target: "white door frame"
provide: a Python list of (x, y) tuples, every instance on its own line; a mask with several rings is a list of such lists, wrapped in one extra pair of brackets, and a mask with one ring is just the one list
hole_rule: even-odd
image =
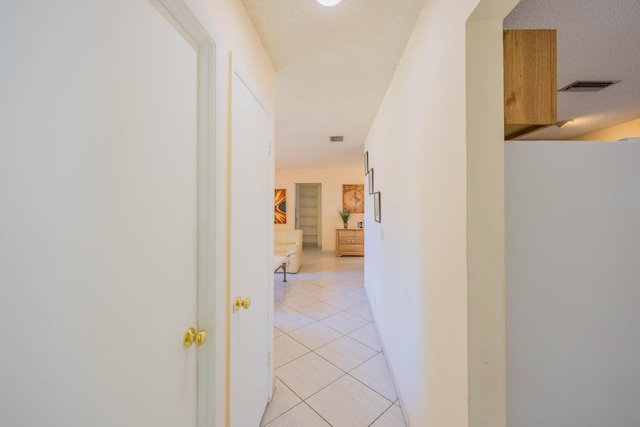
[(208, 343), (198, 349), (197, 366), (197, 395), (198, 427), (223, 426), (226, 421), (225, 358), (216, 356), (224, 355), (226, 346), (225, 322), (226, 278), (226, 207), (226, 177), (227, 169), (224, 119), (221, 106), (225, 105), (224, 76), (225, 59), (220, 42), (221, 38), (210, 20), (206, 11), (198, 0), (158, 0), (168, 13), (195, 43), (198, 54), (198, 246), (198, 277), (197, 328), (208, 331)]

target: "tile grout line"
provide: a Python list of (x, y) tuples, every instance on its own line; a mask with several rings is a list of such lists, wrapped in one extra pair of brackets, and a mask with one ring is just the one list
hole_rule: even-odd
[[(322, 281), (324, 279), (304, 279), (300, 277), (296, 278), (299, 283), (308, 284), (335, 294), (324, 299), (305, 293), (305, 289), (295, 289), (296, 282), (275, 286), (282, 286), (282, 293), (295, 297), (301, 295), (315, 302), (299, 307), (303, 308), (322, 303), (338, 312), (320, 318), (316, 318), (285, 303), (287, 295), (275, 302), (296, 313), (314, 320), (310, 323), (287, 331), (275, 327), (282, 333), (308, 351), (276, 368), (277, 370), (303, 357), (313, 354), (337, 369), (341, 372), (340, 376), (314, 392), (305, 399), (296, 393), (283, 379), (276, 375), (277, 379), (301, 401), (269, 422), (268, 426), (285, 414), (303, 403), (328, 424), (332, 425), (307, 401), (346, 376), (378, 395), (390, 404), (367, 425), (372, 425), (398, 402), (398, 397), (394, 402), (374, 388), (352, 375), (354, 371), (384, 352), (383, 347), (379, 340), (376, 325), (372, 318), (370, 305), (368, 299), (364, 300), (359, 297), (350, 294), (359, 294), (364, 291), (366, 297), (366, 292), (362, 285), (346, 290), (340, 286), (350, 282), (360, 281), (361, 284), (364, 279), (360, 273), (352, 274), (346, 279), (338, 281), (336, 277), (343, 273), (359, 272), (362, 268), (355, 268), (347, 270), (340, 270), (340, 266), (336, 265), (336, 270), (329, 273), (331, 277), (324, 286), (314, 282), (314, 280)], [(326, 358), (317, 351), (345, 337), (349, 338), (373, 353), (349, 370), (344, 369)], [(317, 323), (338, 333), (338, 336), (313, 349), (291, 334)], [(340, 330), (322, 321), (341, 314), (347, 314), (357, 318), (367, 323), (345, 332)], [(375, 348), (351, 335), (352, 333), (373, 325), (375, 335), (379, 348)], [(347, 304), (355, 302), (358, 303), (346, 308), (338, 307), (326, 301), (335, 298), (337, 302), (343, 297), (347, 298)], [(365, 314), (352, 312), (357, 306), (361, 312), (365, 310), (360, 308), (365, 304), (367, 305)], [(327, 267), (320, 264), (310, 264), (322, 269)], [(384, 357), (385, 366), (387, 364), (386, 356)], [(311, 287), (312, 293), (317, 293)], [(363, 337), (367, 336), (365, 331)]]

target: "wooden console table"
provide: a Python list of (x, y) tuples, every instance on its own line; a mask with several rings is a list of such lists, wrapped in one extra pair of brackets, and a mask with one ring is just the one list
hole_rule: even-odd
[(336, 257), (347, 255), (364, 256), (364, 229), (357, 228), (355, 229), (347, 228), (349, 229), (340, 228), (336, 228)]

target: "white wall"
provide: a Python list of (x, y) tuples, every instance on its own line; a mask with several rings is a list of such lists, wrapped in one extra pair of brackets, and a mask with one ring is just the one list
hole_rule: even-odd
[(508, 425), (522, 427), (563, 427), (638, 426), (640, 422), (637, 405), (640, 391), (640, 265), (638, 261), (640, 252), (640, 147), (640, 143), (556, 142), (508, 142), (506, 147), (507, 325), (507, 409)]
[[(371, 223), (372, 207), (367, 208), (365, 283), (380, 332), (411, 423), (416, 426), (502, 426), (504, 422), (504, 314), (503, 246), (499, 237), (503, 223), (502, 212), (502, 97), (501, 20), (518, 1), (514, 0), (469, 0), (465, 1), (427, 0), (365, 144), (371, 166), (376, 170), (376, 189), (382, 194), (382, 224)], [(499, 234), (486, 241), (482, 229), (487, 227)], [(478, 24), (464, 27), (472, 12)], [(480, 325), (471, 337), (468, 321)], [(467, 187), (471, 179), (481, 179), (475, 186)], [(467, 31), (481, 39), (467, 38)], [(490, 262), (483, 268), (483, 259)]]
[[(326, 251), (335, 250), (335, 228), (343, 228), (342, 221), (336, 210), (342, 209), (342, 184), (364, 184), (364, 168), (354, 168), (350, 169), (275, 169), (275, 187), (279, 189), (284, 187), (287, 191), (287, 224), (275, 224), (276, 228), (295, 229), (295, 183), (322, 183), (322, 249)], [(352, 214), (349, 221), (349, 227), (357, 227), (357, 222), (365, 220), (365, 214)], [(372, 196), (368, 195), (367, 183), (365, 189), (365, 211), (368, 205), (373, 203)], [(365, 223), (365, 227), (373, 222), (372, 215)]]
[(371, 204), (366, 209), (367, 227), (365, 231), (365, 284), (380, 333), (410, 421), (415, 426), (464, 426), (467, 422), (466, 198), (465, 132), (464, 125), (465, 99), (465, 40), (464, 23), (475, 1), (453, 2), (445, 0), (427, 0), (365, 144), (371, 167), (375, 168), (376, 190), (381, 192), (382, 223), (372, 222), (373, 213)]
[(270, 59), (261, 41), (241, 0), (200, 0), (210, 15), (211, 20), (222, 37), (222, 45), (227, 52), (233, 52), (234, 58), (239, 62), (250, 77), (252, 82), (272, 109), (275, 104), (275, 72)]

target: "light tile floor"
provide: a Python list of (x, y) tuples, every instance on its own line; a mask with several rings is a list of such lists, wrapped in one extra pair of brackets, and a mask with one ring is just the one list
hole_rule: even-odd
[(275, 276), (275, 305), (274, 362), (276, 385), (274, 396), (265, 413), (261, 425), (271, 427), (368, 427), (406, 427), (395, 390), (375, 328), (363, 286), (363, 257), (335, 257), (333, 253), (304, 248), (302, 268), (298, 274), (288, 274), (285, 284), (281, 273)]

